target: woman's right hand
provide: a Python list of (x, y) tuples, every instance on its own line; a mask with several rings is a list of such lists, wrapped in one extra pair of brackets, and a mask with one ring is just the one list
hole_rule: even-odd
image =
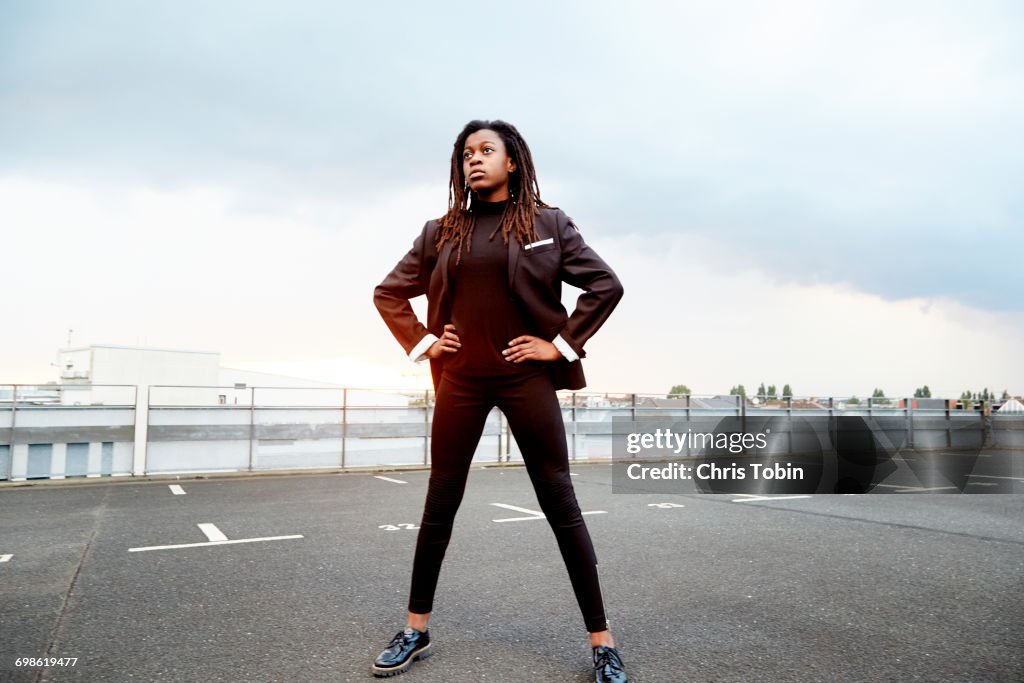
[(449, 323), (445, 325), (442, 337), (432, 344), (424, 354), (431, 359), (438, 359), (445, 353), (452, 353), (456, 352), (462, 347), (454, 325)]

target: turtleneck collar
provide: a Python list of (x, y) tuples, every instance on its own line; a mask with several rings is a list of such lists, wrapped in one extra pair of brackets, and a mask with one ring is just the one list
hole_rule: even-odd
[(482, 214), (501, 214), (505, 209), (508, 203), (508, 199), (495, 202), (484, 201), (473, 195), (470, 209), (475, 213)]

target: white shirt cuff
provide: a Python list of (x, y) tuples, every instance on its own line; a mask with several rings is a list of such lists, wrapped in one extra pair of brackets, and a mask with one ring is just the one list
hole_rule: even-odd
[(422, 361), (426, 358), (425, 353), (434, 342), (438, 341), (437, 337), (431, 333), (428, 333), (412, 350), (409, 354), (410, 360), (416, 362)]
[(569, 344), (559, 335), (551, 342), (569, 362), (573, 362), (579, 359), (579, 357)]

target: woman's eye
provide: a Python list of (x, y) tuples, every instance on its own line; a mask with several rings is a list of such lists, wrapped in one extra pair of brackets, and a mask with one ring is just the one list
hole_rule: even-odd
[(490, 147), (485, 147), (483, 151), (488, 153), (494, 151), (494, 149)]

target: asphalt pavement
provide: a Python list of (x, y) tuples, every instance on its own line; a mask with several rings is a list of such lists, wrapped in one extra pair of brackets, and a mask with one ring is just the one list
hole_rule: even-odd
[[(7, 487), (0, 489), (0, 681), (140, 681), (265, 682), (372, 681), (369, 663), (403, 625), (412, 558), (429, 472), (411, 471), (290, 475)], [(612, 489), (611, 466), (601, 463), (573, 465), (575, 488), (598, 554), (607, 615), (632, 682), (717, 681), (1024, 681), (1024, 494), (958, 495), (905, 491), (895, 495), (822, 495), (678, 494)], [(404, 683), (593, 681), (587, 635), (552, 533), (539, 511), (526, 471), (519, 467), (473, 468), (438, 587), (430, 628), (435, 654), (395, 680)], [(18, 667), (18, 658), (55, 659), (45, 668)]]

